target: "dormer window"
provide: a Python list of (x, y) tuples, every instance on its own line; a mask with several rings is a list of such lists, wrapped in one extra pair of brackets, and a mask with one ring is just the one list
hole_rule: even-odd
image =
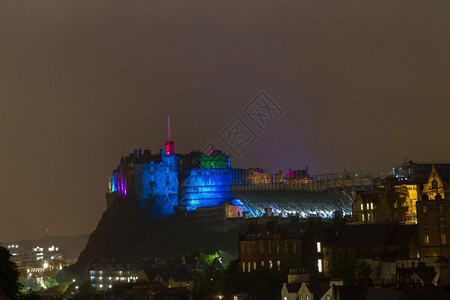
[(431, 183), (431, 188), (434, 189), (438, 189), (438, 184), (437, 180), (433, 180)]

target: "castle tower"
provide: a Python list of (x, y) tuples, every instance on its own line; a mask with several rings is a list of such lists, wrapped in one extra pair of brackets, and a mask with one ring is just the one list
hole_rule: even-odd
[(170, 117), (168, 114), (168, 141), (165, 142), (165, 149), (166, 155), (173, 155), (174, 153), (174, 141), (169, 140), (171, 139), (170, 122)]

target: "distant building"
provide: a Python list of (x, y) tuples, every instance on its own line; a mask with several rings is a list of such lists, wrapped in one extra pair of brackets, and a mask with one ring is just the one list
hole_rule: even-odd
[(150, 266), (142, 268), (138, 275), (138, 281), (143, 282), (157, 282), (161, 284), (167, 288), (184, 288), (192, 292), (194, 286), (194, 282), (192, 277), (188, 271), (184, 266), (164, 266)]
[(90, 281), (93, 287), (101, 291), (105, 291), (112, 288), (114, 284), (121, 283), (130, 283), (138, 281), (138, 270), (129, 264), (125, 265), (117, 264), (114, 265), (110, 264), (103, 264), (101, 265), (92, 265), (89, 271), (90, 277)]

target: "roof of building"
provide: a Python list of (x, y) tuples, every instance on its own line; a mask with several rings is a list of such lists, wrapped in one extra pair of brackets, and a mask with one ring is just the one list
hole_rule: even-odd
[(423, 281), (425, 285), (430, 285), (436, 276), (435, 268), (433, 267), (428, 267), (423, 264), (419, 264), (419, 266), (414, 268), (402, 268), (398, 269), (398, 273), (400, 278), (409, 279), (411, 279), (414, 274), (415, 274)]
[(302, 283), (301, 282), (299, 283), (295, 282), (297, 283), (288, 283), (287, 282), (286, 287), (289, 293), (296, 293), (298, 292), (300, 288)]
[(302, 237), (307, 231), (309, 227), (309, 222), (302, 222), (300, 223), (278, 224), (271, 224), (257, 225), (249, 226), (247, 232), (240, 238), (243, 240), (268, 240), (274, 239), (276, 233), (280, 234), (282, 239), (297, 239)]
[(334, 243), (335, 246), (340, 247), (372, 247), (392, 245), (407, 245), (410, 240), (413, 236), (416, 229), (416, 225), (401, 225), (389, 223), (384, 224), (376, 224), (354, 225), (343, 226), (336, 229), (331, 237), (330, 242)]
[(191, 281), (193, 280), (190, 274), (185, 267), (181, 266), (149, 266), (142, 268), (149, 281), (153, 281), (158, 275), (166, 281), (170, 280), (168, 279), (172, 277), (174, 281), (178, 282), (187, 281)]
[(367, 287), (355, 286), (335, 286), (333, 287), (334, 291), (334, 295), (337, 295), (337, 299), (354, 300), (360, 300), (365, 299), (368, 289)]
[(378, 198), (378, 193), (376, 192), (368, 192), (366, 193), (360, 193), (359, 195), (364, 203), (373, 202), (377, 200)]
[(263, 213), (265, 208), (271, 208), (276, 213), (280, 212), (285, 213), (289, 212), (294, 213), (300, 213), (303, 217), (315, 214), (324, 217), (329, 217), (334, 212), (338, 210), (348, 213), (351, 213), (351, 199), (342, 193), (335, 191), (308, 191), (284, 189), (284, 186), (280, 186), (279, 189), (266, 190), (264, 189), (256, 190), (246, 189), (233, 189), (232, 194), (243, 202), (248, 207), (251, 212), (256, 212)]
[[(369, 288), (364, 299), (367, 300), (378, 300), (383, 299), (396, 300), (401, 299), (402, 295), (403, 295), (403, 291), (390, 289), (381, 289)], [(345, 299), (347, 298), (342, 298)]]

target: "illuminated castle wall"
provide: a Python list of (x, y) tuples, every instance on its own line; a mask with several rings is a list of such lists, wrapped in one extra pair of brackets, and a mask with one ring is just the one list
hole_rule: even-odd
[(160, 153), (153, 155), (146, 149), (143, 154), (137, 151), (122, 159), (118, 167), (109, 178), (108, 206), (117, 198), (121, 199), (134, 198), (138, 200), (142, 209), (142, 213), (144, 217), (158, 218), (167, 216), (175, 213), (175, 206), (183, 207), (188, 211), (193, 211), (201, 207), (221, 206), (225, 204), (242, 207), (241, 211), (245, 210), (241, 202), (233, 197), (230, 186), (233, 171), (229, 156), (219, 151), (211, 149), (210, 155), (205, 155), (197, 151), (186, 155), (173, 153), (173, 141), (168, 152), (167, 145)]
[(163, 149), (161, 152), (161, 162), (150, 161), (149, 163), (135, 164), (135, 172), (137, 197), (142, 208), (144, 216), (157, 217), (164, 217), (174, 213), (174, 208), (178, 203), (178, 167), (179, 159), (178, 155), (167, 155)]
[(195, 210), (200, 207), (204, 207), (221, 206), (227, 203), (231, 205), (242, 205), (242, 203), (232, 195), (231, 191), (232, 171), (230, 157), (219, 151), (214, 151), (212, 148), (209, 156), (201, 154), (200, 161), (200, 168), (190, 170), (189, 175), (183, 183), (181, 187), (181, 198), (180, 205), (185, 206), (188, 211)]

